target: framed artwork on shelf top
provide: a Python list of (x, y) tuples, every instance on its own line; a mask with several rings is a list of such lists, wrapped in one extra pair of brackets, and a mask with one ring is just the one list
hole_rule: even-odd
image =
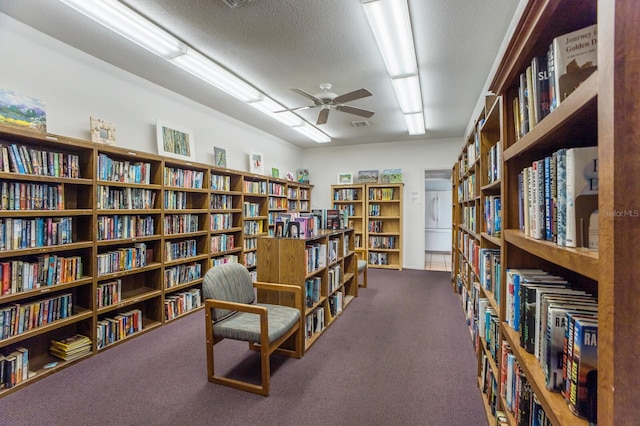
[(38, 99), (30, 97), (8, 89), (4, 89), (0, 88), (0, 124), (6, 125), (18, 128), (27, 128), (42, 133), (46, 133), (46, 112), (44, 102)]
[(264, 174), (264, 162), (262, 153), (254, 152), (249, 153), (250, 167), (250, 172), (256, 174)]
[(104, 120), (94, 117), (90, 117), (90, 129), (91, 141), (101, 143), (108, 145), (115, 145), (116, 143), (115, 125), (111, 123), (105, 122)]
[(353, 182), (353, 175), (350, 173), (341, 173), (339, 174), (338, 175), (338, 184), (352, 184)]
[(225, 168), (227, 167), (226, 150), (222, 148), (216, 147), (214, 147), (215, 166)]
[(358, 172), (357, 183), (378, 183), (379, 175), (379, 170), (363, 170)]
[(156, 125), (158, 152), (161, 155), (184, 160), (195, 160), (195, 149), (193, 133), (192, 131), (183, 127), (170, 123), (168, 123), (157, 119)]

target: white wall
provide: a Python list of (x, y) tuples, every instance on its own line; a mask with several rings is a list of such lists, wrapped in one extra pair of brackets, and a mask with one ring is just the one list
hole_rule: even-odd
[[(272, 167), (294, 171), (302, 165), (302, 149), (193, 101), (79, 51), (0, 13), (0, 87), (42, 100), (45, 104), (47, 115), (47, 132), (82, 139), (89, 139), (89, 116), (95, 116), (115, 125), (117, 145), (146, 152), (157, 153), (155, 126), (156, 118), (193, 130), (197, 162), (213, 164), (213, 146), (223, 147), (227, 153), (227, 168), (248, 171), (248, 153), (253, 150), (265, 153), (265, 171), (270, 171)], [(277, 156), (268, 154), (277, 152)]]
[(94, 116), (115, 124), (117, 145), (146, 152), (157, 153), (155, 119), (162, 119), (193, 130), (197, 161), (213, 165), (212, 146), (219, 146), (227, 150), (227, 167), (238, 170), (248, 170), (248, 153), (254, 150), (265, 153), (265, 172), (275, 167), (286, 173), (304, 167), (309, 169), (311, 182), (314, 186), (312, 197), (312, 208), (330, 208), (330, 185), (336, 183), (338, 173), (372, 169), (399, 168), (403, 170), (404, 190), (404, 216), (403, 268), (424, 269), (424, 169), (451, 169), (462, 146), (463, 139), (423, 140), (412, 142), (372, 144), (343, 147), (324, 147), (304, 150), (152, 83), (119, 69), (32, 29), (0, 13), (0, 86), (44, 101), (47, 112), (47, 129), (49, 133), (89, 140), (89, 117)]
[(332, 206), (331, 201), (330, 185), (337, 183), (337, 175), (344, 172), (351, 173), (356, 177), (359, 170), (380, 170), (394, 168), (402, 168), (404, 185), (403, 202), (403, 267), (410, 269), (424, 269), (424, 231), (425, 217), (424, 192), (425, 188), (424, 169), (451, 169), (463, 145), (463, 138), (456, 139), (422, 140), (398, 143), (393, 142), (339, 147), (324, 147), (305, 150), (304, 159), (305, 168), (309, 168), (310, 180), (314, 187), (312, 194), (312, 208), (328, 208)]

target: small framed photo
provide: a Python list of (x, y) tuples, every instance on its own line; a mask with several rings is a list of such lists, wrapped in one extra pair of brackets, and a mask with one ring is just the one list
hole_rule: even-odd
[(249, 156), (250, 164), (250, 172), (256, 174), (264, 174), (264, 162), (262, 153), (255, 152), (251, 152)]
[(108, 145), (116, 145), (116, 139), (115, 126), (111, 123), (106, 122), (98, 118), (94, 117), (90, 117), (90, 127), (91, 141), (101, 143)]
[(272, 167), (271, 172), (272, 177), (274, 178), (278, 178), (280, 177), (280, 173), (278, 168)]
[(360, 183), (378, 183), (379, 175), (379, 170), (363, 170), (358, 172), (358, 177), (357, 182)]
[(226, 150), (222, 148), (216, 147), (214, 147), (215, 166), (225, 168), (227, 167)]
[(158, 151), (160, 155), (186, 160), (195, 160), (195, 149), (193, 133), (192, 131), (183, 127), (170, 123), (157, 120), (156, 124)]
[(309, 170), (307, 169), (297, 169), (297, 181), (300, 183), (309, 183)]
[(353, 182), (353, 177), (352, 173), (339, 173), (338, 176), (338, 184), (352, 184)]

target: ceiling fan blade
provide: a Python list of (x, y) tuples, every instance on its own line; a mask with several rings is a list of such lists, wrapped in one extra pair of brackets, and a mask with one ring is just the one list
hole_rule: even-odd
[(287, 112), (296, 111), (314, 108), (318, 106), (317, 105), (313, 105), (311, 106), (303, 106), (289, 109), (285, 109), (276, 111), (274, 111), (274, 113), (278, 113)]
[(324, 124), (327, 122), (330, 109), (329, 108), (325, 108), (320, 111), (316, 124), (319, 125)]
[(313, 95), (301, 89), (297, 88), (291, 88), (289, 89), (307, 98), (312, 100), (316, 105), (321, 105), (323, 101)]
[(375, 114), (373, 111), (366, 110), (350, 106), (344, 105), (339, 105), (335, 107), (339, 111), (343, 112), (368, 118), (369, 118)]
[(366, 89), (362, 88), (362, 89), (357, 90), (338, 96), (334, 99), (334, 103), (343, 103), (367, 97), (373, 94)]

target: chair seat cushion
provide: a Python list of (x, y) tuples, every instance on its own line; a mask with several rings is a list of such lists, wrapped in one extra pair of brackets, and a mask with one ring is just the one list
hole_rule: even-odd
[(367, 268), (367, 261), (365, 260), (358, 260), (357, 265), (359, 273), (360, 272)]
[[(260, 316), (256, 314), (241, 312), (236, 313), (218, 322), (213, 324), (213, 332), (215, 337), (226, 338), (256, 343), (260, 343)], [(276, 340), (282, 336), (293, 327), (300, 317), (300, 311), (296, 308), (284, 306), (258, 303), (257, 305), (267, 307), (268, 311), (268, 325), (269, 329), (268, 334), (270, 343)]]

